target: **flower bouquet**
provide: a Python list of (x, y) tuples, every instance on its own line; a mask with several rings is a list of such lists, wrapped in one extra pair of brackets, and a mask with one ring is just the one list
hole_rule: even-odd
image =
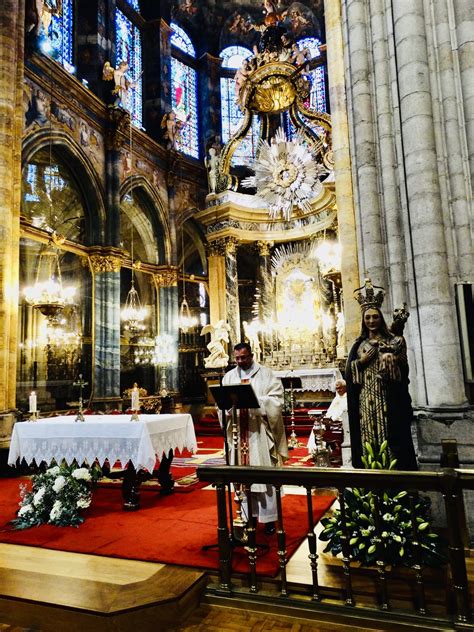
[[(383, 546), (385, 563), (394, 566), (412, 566), (417, 563), (416, 543), (420, 544), (421, 560), (424, 565), (436, 567), (445, 564), (444, 541), (431, 529), (430, 518), (430, 498), (410, 495), (405, 490), (386, 490), (378, 493), (378, 529), (376, 525), (376, 492), (361, 488), (347, 488), (344, 492), (346, 530), (349, 538), (350, 554), (351, 560), (358, 561), (364, 566), (375, 565), (380, 554), (379, 544)], [(332, 516), (321, 520), (324, 528), (319, 536), (320, 540), (329, 542), (323, 552), (331, 552), (335, 557), (342, 552), (342, 518), (340, 510), (335, 510)], [(394, 469), (397, 460), (389, 460), (388, 445), (385, 440), (378, 450), (366, 442), (362, 461), (366, 469)]]
[(25, 483), (20, 486), (21, 499), (16, 519), (11, 522), (15, 529), (23, 529), (48, 523), (58, 526), (77, 526), (85, 520), (80, 512), (91, 504), (91, 485), (101, 477), (101, 469), (94, 466), (90, 468), (80, 467), (76, 464), (69, 466), (63, 463), (49, 468), (43, 472), (33, 475), (32, 480), (32, 488), (29, 492)]

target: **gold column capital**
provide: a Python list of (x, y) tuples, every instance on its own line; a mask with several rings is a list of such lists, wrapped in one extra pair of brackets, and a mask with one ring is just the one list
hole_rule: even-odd
[(178, 282), (178, 268), (171, 266), (165, 266), (167, 267), (160, 268), (152, 275), (156, 288), (158, 289), (161, 287), (173, 287), (177, 286)]
[(121, 268), (124, 257), (123, 251), (114, 247), (108, 247), (96, 246), (89, 249), (88, 256), (89, 263), (92, 273), (119, 272)]
[(208, 243), (206, 247), (208, 257), (213, 256), (225, 256), (226, 252), (225, 245), (225, 239), (218, 239)]
[(256, 241), (255, 244), (259, 255), (262, 256), (269, 256), (270, 254), (270, 249), (273, 245), (273, 242), (261, 241)]
[(240, 242), (237, 238), (233, 237), (227, 237), (225, 240), (225, 254), (228, 255), (235, 254), (238, 246)]

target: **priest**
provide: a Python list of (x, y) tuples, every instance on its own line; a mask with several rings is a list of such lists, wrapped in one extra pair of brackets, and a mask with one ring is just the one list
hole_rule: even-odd
[[(251, 384), (259, 403), (259, 409), (240, 409), (239, 414), (239, 430), (238, 445), (233, 447), (232, 428), (232, 419), (228, 415), (227, 424), (227, 435), (232, 457), (231, 463), (254, 466), (281, 466), (288, 457), (288, 450), (282, 414), (284, 390), (280, 379), (276, 378), (272, 370), (255, 362), (249, 343), (239, 343), (234, 348), (235, 361), (238, 366), (224, 375), (222, 385)], [(272, 485), (254, 484), (252, 488), (252, 510), (255, 518), (265, 525), (265, 533), (270, 534), (275, 533), (275, 522), (277, 518), (277, 511), (275, 490)]]

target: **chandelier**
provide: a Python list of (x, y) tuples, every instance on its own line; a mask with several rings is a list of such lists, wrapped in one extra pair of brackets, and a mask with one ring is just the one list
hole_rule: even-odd
[(182, 224), (181, 231), (182, 261), (182, 270), (183, 292), (183, 297), (179, 311), (178, 326), (183, 333), (188, 333), (189, 330), (195, 327), (198, 323), (198, 319), (192, 316), (190, 310), (186, 297), (185, 263), (184, 244), (184, 227)]
[(58, 251), (50, 243), (40, 252), (35, 282), (33, 285), (23, 288), (26, 301), (51, 321), (55, 320), (67, 305), (73, 304), (76, 288), (72, 286), (64, 287), (63, 285)]
[(144, 322), (148, 314), (148, 310), (146, 307), (142, 306), (138, 291), (135, 287), (134, 272), (134, 237), (133, 222), (131, 225), (131, 260), (132, 264), (131, 271), (131, 286), (126, 298), (125, 305), (121, 312), (121, 318), (124, 330), (132, 334), (137, 334), (145, 332), (146, 327)]

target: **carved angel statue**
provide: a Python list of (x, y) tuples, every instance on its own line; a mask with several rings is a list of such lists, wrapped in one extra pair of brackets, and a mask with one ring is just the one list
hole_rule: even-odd
[(183, 120), (179, 119), (175, 112), (172, 110), (163, 116), (161, 124), (161, 127), (164, 131), (163, 137), (167, 140), (167, 149), (176, 149), (176, 144), (183, 129), (187, 124), (190, 119), (190, 114)]
[(115, 96), (114, 105), (129, 109), (129, 90), (136, 86), (136, 81), (132, 81), (128, 74), (129, 68), (128, 61), (122, 60), (115, 69), (107, 60), (104, 65), (102, 76), (104, 81), (114, 81), (115, 86), (111, 93)]
[(214, 325), (210, 324), (203, 327), (201, 331), (201, 336), (211, 333), (211, 341), (208, 343), (207, 348), (209, 350), (210, 354), (204, 361), (205, 368), (223, 368), (227, 366), (229, 358), (225, 348), (224, 343), (229, 343), (229, 335), (230, 327), (224, 320), (220, 320)]
[(208, 155), (204, 160), (207, 171), (208, 177), (209, 192), (214, 194), (217, 190), (218, 179), (219, 171), (219, 166), (220, 160), (214, 147), (210, 147)]

